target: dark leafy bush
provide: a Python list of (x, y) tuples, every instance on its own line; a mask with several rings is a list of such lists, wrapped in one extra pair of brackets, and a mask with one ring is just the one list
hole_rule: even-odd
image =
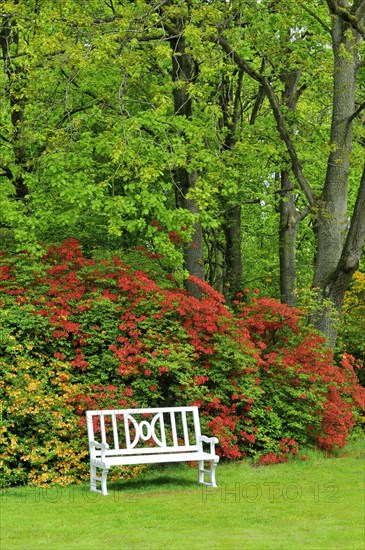
[(353, 277), (351, 285), (345, 296), (342, 319), (340, 326), (338, 342), (337, 348), (340, 355), (345, 352), (353, 356), (357, 359), (358, 367), (358, 377), (362, 385), (365, 387), (365, 273), (360, 271), (356, 271)]

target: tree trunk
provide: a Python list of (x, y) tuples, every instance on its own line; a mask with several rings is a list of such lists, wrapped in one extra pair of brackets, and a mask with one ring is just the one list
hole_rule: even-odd
[[(222, 227), (225, 238), (224, 247), (224, 277), (223, 286), (225, 297), (229, 303), (234, 298), (242, 286), (243, 270), (242, 245), (241, 210), (241, 206), (235, 204), (228, 203), (223, 204), (225, 211)], [(223, 145), (223, 150), (233, 152), (236, 145), (237, 139), (236, 134), (242, 111), (241, 100), (244, 72), (240, 69), (237, 76), (237, 82), (235, 88), (230, 80), (226, 82), (222, 82), (221, 104), (223, 125), (227, 132)]]
[(233, 299), (242, 286), (242, 278), (243, 274), (242, 265), (242, 249), (241, 245), (242, 241), (241, 216), (241, 206), (236, 206), (231, 208), (225, 217), (223, 228), (225, 236), (225, 284), (224, 291), (227, 299)]
[[(280, 216), (279, 227), (279, 251), (280, 273), (280, 285), (281, 301), (291, 306), (296, 306), (296, 295), (295, 290), (297, 285), (296, 270), (296, 244), (298, 224), (302, 217), (296, 207), (295, 202), (294, 187), (286, 170), (282, 170), (280, 175), (281, 185), (279, 212)], [(291, 71), (289, 66), (281, 78), (285, 85), (282, 101), (289, 112), (294, 112), (296, 108), (301, 91), (298, 87), (301, 74), (301, 71)]]
[[(29, 192), (24, 180), (24, 173), (27, 169), (27, 161), (23, 135), (23, 120), (25, 104), (25, 98), (24, 94), (25, 84), (25, 73), (21, 65), (17, 65), (17, 60), (13, 58), (13, 54), (17, 57), (18, 51), (19, 37), (19, 33), (16, 22), (9, 16), (4, 16), (0, 32), (0, 43), (4, 66), (4, 73), (7, 77), (8, 83), (6, 90), (9, 102), (10, 118), (12, 131), (7, 139), (12, 146), (14, 157), (15, 170), (11, 169), (7, 166), (1, 166), (4, 172), (9, 178), (15, 189), (14, 199), (23, 200)], [(16, 47), (12, 53), (11, 49), (12, 45)]]
[[(316, 327), (326, 335), (329, 346), (334, 347), (337, 336), (337, 324), (332, 317), (340, 315), (345, 292), (352, 275), (357, 267), (361, 250), (359, 250), (357, 256), (346, 262), (346, 272), (341, 266), (344, 257), (348, 258), (347, 248), (352, 245), (346, 238), (348, 231), (348, 193), (350, 158), (353, 136), (352, 125), (352, 116), (355, 111), (356, 80), (358, 67), (358, 47), (360, 36), (344, 19), (338, 16), (332, 16), (332, 39), (334, 60), (333, 107), (331, 133), (331, 151), (328, 161), (326, 177), (320, 204), (317, 226), (317, 253), (313, 285), (323, 303), (322, 311), (313, 320)], [(356, 223), (353, 215), (352, 223)]]
[(281, 301), (286, 304), (292, 306), (296, 305), (296, 244), (297, 230), (299, 218), (295, 203), (293, 192), (293, 186), (286, 171), (281, 171), (281, 197), (279, 209), (280, 214), (279, 229), (279, 249), (280, 271), (280, 283)]
[[(189, 191), (195, 187), (196, 179), (196, 171), (190, 172), (183, 168), (178, 168), (174, 173), (175, 180), (177, 189), (176, 194), (177, 206), (187, 210), (196, 216), (197, 220), (194, 224), (193, 238), (191, 243), (185, 247), (184, 254), (185, 266), (190, 275), (197, 276), (201, 281), (205, 279), (203, 248), (203, 238), (201, 225), (199, 219), (199, 207), (196, 200), (188, 198)], [(198, 287), (191, 281), (187, 280), (185, 286), (189, 293), (195, 296), (199, 297), (201, 293)]]
[[(196, 184), (197, 174), (195, 170), (190, 171), (183, 167), (179, 167), (174, 171), (174, 175), (176, 194), (176, 201), (177, 207), (186, 209), (195, 216), (193, 239), (192, 243), (185, 248), (184, 253), (185, 266), (189, 273), (203, 280), (205, 279), (202, 229), (199, 218), (199, 205), (195, 198), (191, 198), (191, 191), (195, 189)], [(187, 90), (187, 84), (195, 77), (196, 69), (194, 61), (191, 56), (186, 51), (184, 38), (181, 32), (179, 36), (171, 38), (170, 42), (172, 50), (172, 77), (177, 86), (174, 89), (174, 107), (175, 115), (185, 117), (189, 120), (192, 116), (192, 102)], [(199, 289), (193, 282), (188, 280), (186, 286), (188, 292), (199, 297), (201, 293)]]

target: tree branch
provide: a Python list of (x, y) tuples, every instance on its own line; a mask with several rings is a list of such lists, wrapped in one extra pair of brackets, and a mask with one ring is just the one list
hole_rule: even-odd
[(9, 58), (14, 59), (20, 57), (29, 56), (29, 54), (27, 53), (17, 53), (19, 54), (14, 54), (5, 56), (1, 56), (0, 59), (1, 61), (5, 61), (9, 59)]
[(5, 166), (1, 166), (0, 169), (2, 172), (2, 174), (0, 175), (4, 176), (10, 180), (14, 179), (13, 178), (13, 174), (9, 167)]
[(365, 164), (364, 166), (362, 176), (358, 193), (352, 217), (351, 218), (351, 223), (339, 265), (345, 271), (354, 271), (358, 265), (358, 260), (365, 242)]
[(331, 36), (331, 28), (326, 25), (315, 13), (303, 4), (302, 3), (302, 8), (322, 26), (324, 30), (330, 34)]
[[(343, 7), (338, 4), (337, 0), (326, 0), (329, 10), (331, 14), (342, 18), (345, 21), (350, 24), (352, 28), (358, 32), (365, 39), (365, 27), (357, 16), (350, 12), (347, 8)], [(358, 2), (356, 8), (356, 12), (362, 7), (362, 2)]]
[(349, 284), (353, 274), (359, 266), (359, 260), (365, 241), (365, 218), (364, 214), (365, 210), (365, 165), (364, 167), (360, 185), (351, 221), (350, 229), (349, 229), (344, 247), (334, 275), (331, 279), (331, 292), (333, 296), (338, 298), (338, 306), (342, 308), (344, 292)]
[(58, 128), (62, 127), (62, 125), (74, 115), (80, 112), (84, 112), (93, 107), (94, 103), (84, 106), (80, 106), (66, 112), (60, 120), (56, 123), (55, 127)]
[[(114, 12), (112, 16), (106, 17), (102, 17), (94, 18), (94, 23), (98, 24), (115, 22), (113, 21), (120, 19), (125, 18), (125, 14), (116, 14), (114, 9)], [(145, 18), (147, 18), (153, 13), (158, 10), (165, 4), (170, 0), (162, 0), (156, 5), (151, 7), (151, 9), (146, 12), (143, 16), (137, 17), (136, 20), (141, 20)]]
[(285, 120), (281, 108), (280, 103), (268, 79), (253, 69), (251, 65), (238, 55), (236, 51), (231, 47), (223, 35), (220, 35), (217, 40), (225, 52), (232, 58), (234, 62), (248, 74), (252, 79), (256, 81), (262, 86), (269, 101), (274, 115), (279, 133), (285, 144), (292, 163), (292, 169), (295, 176), (308, 201), (311, 206), (315, 203), (316, 198), (308, 182), (303, 173), (300, 161), (298, 157), (292, 140), (289, 131), (287, 130)]
[(4, 141), (9, 144), (11, 144), (11, 140), (2, 135), (0, 135), (0, 139)]
[(348, 119), (348, 121), (349, 123), (353, 121), (365, 108), (365, 99), (359, 106), (356, 110)]

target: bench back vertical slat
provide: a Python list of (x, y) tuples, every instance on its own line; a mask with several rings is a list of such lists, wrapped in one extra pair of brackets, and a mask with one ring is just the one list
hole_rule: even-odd
[(119, 449), (119, 441), (117, 425), (117, 418), (115, 413), (113, 414), (112, 415), (112, 425), (113, 429), (114, 447), (115, 449)]
[(131, 441), (130, 443), (129, 423), (129, 419), (127, 414), (123, 415), (124, 425), (125, 443), (127, 450), (128, 448), (129, 450)]
[(171, 423), (171, 427), (173, 443), (174, 447), (176, 447), (178, 446), (178, 442), (175, 417), (175, 412), (171, 410), (170, 415)]
[(197, 440), (198, 441), (201, 436), (201, 430), (199, 414), (199, 409), (196, 407), (193, 408), (194, 427), (195, 433)]
[[(87, 411), (86, 416), (87, 422), (87, 426), (88, 438), (89, 442), (95, 440), (94, 432), (93, 419), (92, 413), (89, 411)], [(94, 447), (90, 447), (90, 451), (91, 459), (95, 459), (96, 455)]]
[(181, 413), (183, 430), (184, 440), (185, 445), (188, 446), (189, 446), (189, 436), (188, 432), (186, 415), (186, 411), (182, 411)]
[(101, 440), (103, 444), (105, 444), (107, 443), (106, 438), (105, 421), (104, 415), (102, 413), (100, 416), (100, 422), (101, 436)]
[[(162, 447), (166, 447), (166, 434), (165, 429), (164, 416), (162, 412), (155, 416), (155, 418), (153, 422), (153, 427), (157, 421), (158, 420), (160, 420), (160, 426), (161, 438), (160, 442)], [(154, 438), (156, 442), (156, 434)]]

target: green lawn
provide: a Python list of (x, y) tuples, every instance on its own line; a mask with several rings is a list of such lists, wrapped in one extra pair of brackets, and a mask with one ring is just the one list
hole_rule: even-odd
[(156, 549), (161, 550), (220, 549), (224, 550), (247, 549), (320, 549), (363, 550), (365, 545), (365, 459), (364, 441), (357, 441), (350, 445), (335, 458), (325, 459), (318, 453), (309, 452), (310, 460), (258, 468), (254, 468), (245, 463), (220, 464), (217, 469), (218, 489), (204, 488), (196, 483), (197, 471), (186, 465), (156, 466), (139, 479), (109, 484), (110, 495), (106, 497), (90, 492), (87, 485), (62, 488), (40, 489), (29, 487), (3, 490), (1, 501), (1, 550), (20, 549), (90, 550), (95, 549)]

